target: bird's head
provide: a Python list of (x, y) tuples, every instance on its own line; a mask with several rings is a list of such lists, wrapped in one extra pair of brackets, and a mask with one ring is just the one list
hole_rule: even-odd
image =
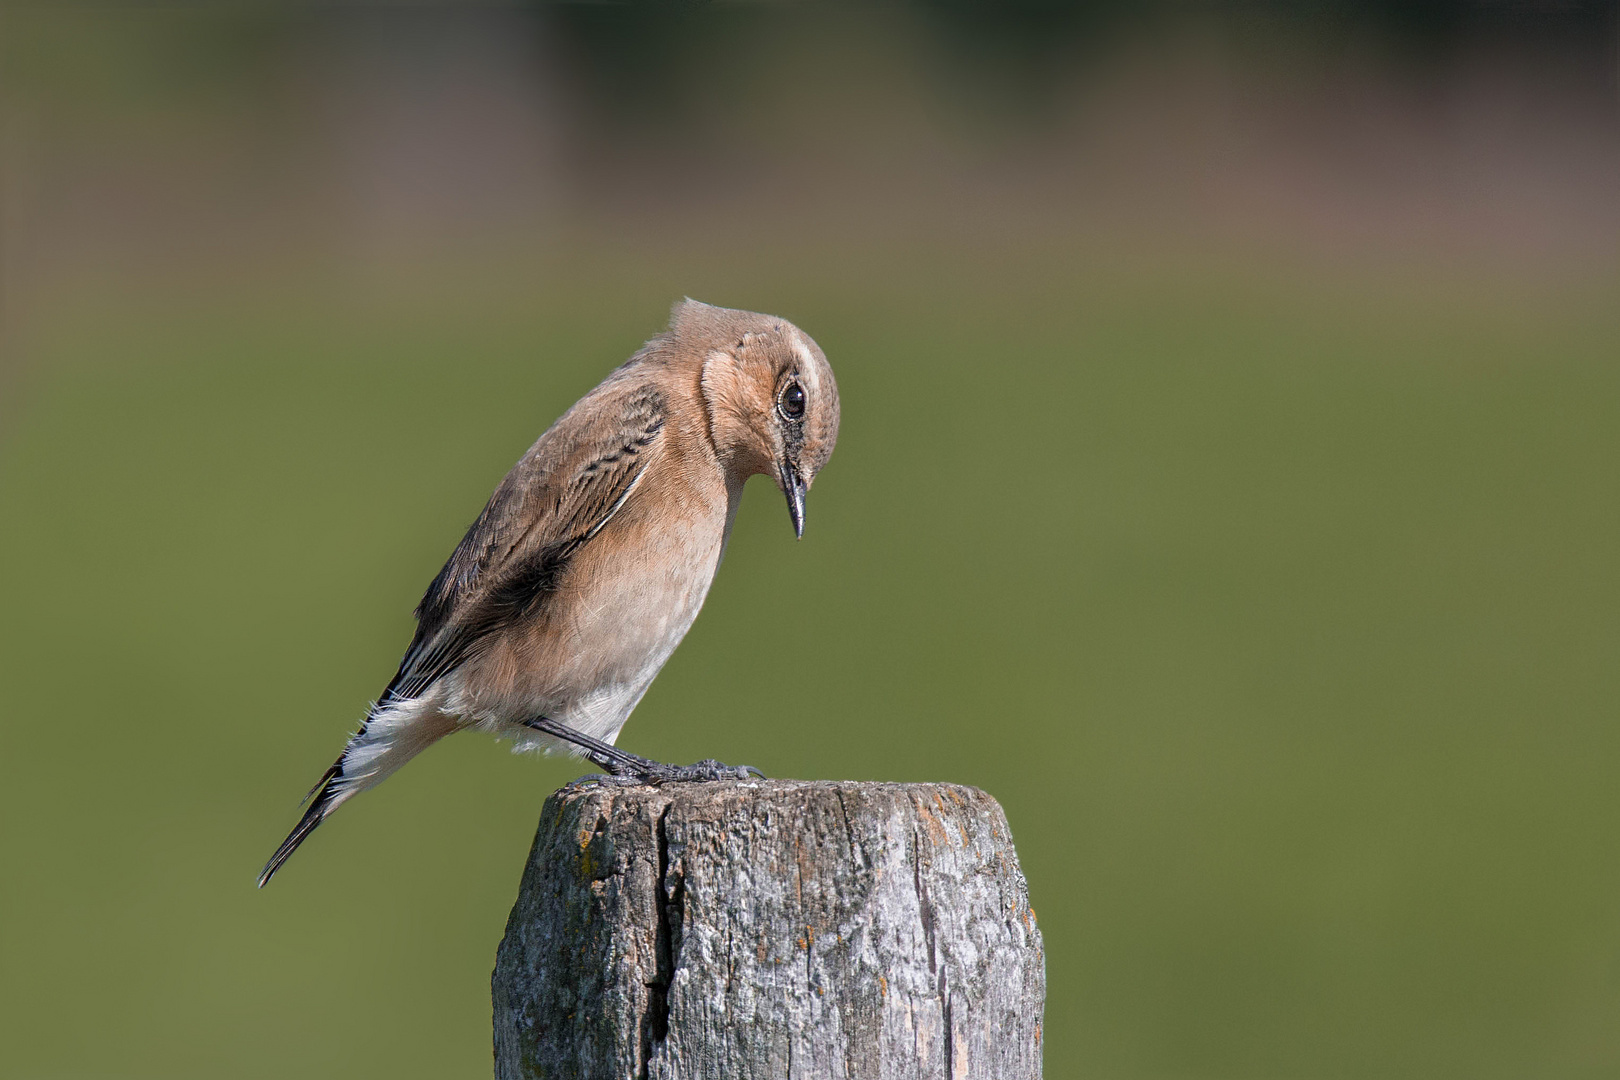
[(674, 306), (668, 336), (681, 351), (701, 357), (701, 383), (710, 433), (729, 478), (736, 484), (759, 472), (772, 477), (785, 495), (796, 535), (803, 535), (805, 493), (833, 451), (839, 429), (839, 397), (833, 373), (822, 351), (811, 338), (787, 321), (767, 315), (710, 306), (688, 299)]

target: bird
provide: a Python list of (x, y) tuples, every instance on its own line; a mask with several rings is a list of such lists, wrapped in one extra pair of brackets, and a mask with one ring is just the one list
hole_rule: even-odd
[(666, 328), (552, 423), (500, 482), (415, 609), (417, 627), (396, 673), (305, 801), (303, 814), (258, 876), (261, 889), (320, 824), (351, 797), (376, 785), (442, 737), (471, 728), (513, 740), (516, 749), (574, 753), (605, 771), (592, 782), (627, 784), (745, 779), (760, 772), (710, 759), (687, 766), (665, 765), (614, 746), (622, 727), (699, 613), (725, 551), (747, 479), (758, 473), (771, 477), (785, 497), (795, 537), (803, 535), (806, 493), (834, 450), (841, 415), (837, 384), (823, 351), (809, 336), (782, 318), (685, 300), (674, 305)]

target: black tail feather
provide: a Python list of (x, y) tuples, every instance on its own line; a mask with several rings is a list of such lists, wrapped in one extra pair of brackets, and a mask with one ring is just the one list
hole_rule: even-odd
[(297, 824), (271, 857), (258, 877), (258, 887), (263, 888), (303, 842), (323, 820), (332, 803), (332, 783), (341, 776), (341, 760), (329, 768), (305, 800), (308, 804)]

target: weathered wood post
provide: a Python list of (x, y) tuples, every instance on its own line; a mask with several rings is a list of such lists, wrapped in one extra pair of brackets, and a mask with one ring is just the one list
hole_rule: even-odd
[(1040, 1077), (1045, 956), (1005, 818), (998, 804), (981, 790), (953, 785), (764, 781), (560, 791), (547, 800), (493, 975), (495, 1072), (498, 1079), (723, 1078), (730, 1080), (820, 1078), (1026, 1080)]

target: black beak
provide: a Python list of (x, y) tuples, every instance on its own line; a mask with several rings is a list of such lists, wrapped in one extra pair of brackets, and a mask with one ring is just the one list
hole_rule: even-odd
[(790, 461), (783, 460), (781, 466), (782, 486), (787, 500), (789, 512), (797, 539), (802, 537), (804, 522), (804, 505), (806, 485)]

